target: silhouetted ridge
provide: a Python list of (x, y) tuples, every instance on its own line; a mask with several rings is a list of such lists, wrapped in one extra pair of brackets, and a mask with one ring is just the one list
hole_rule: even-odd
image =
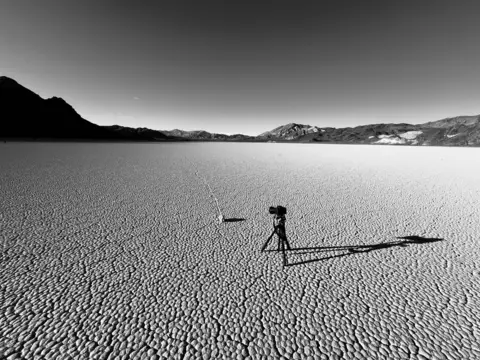
[(0, 137), (4, 138), (43, 139), (84, 139), (107, 140), (155, 140), (134, 134), (114, 132), (92, 123), (81, 117), (70, 104), (60, 97), (53, 97), (45, 100), (30, 90), (24, 87), (11, 78), (3, 76), (0, 79), (0, 118), (1, 122)]
[(16, 81), (8, 77), (4, 76), (0, 76), (0, 87), (6, 87), (10, 86), (11, 87), (20, 86)]

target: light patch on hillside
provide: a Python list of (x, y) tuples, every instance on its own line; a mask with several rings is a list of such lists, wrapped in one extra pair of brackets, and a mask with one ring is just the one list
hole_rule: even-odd
[(410, 132), (406, 132), (398, 135), (400, 136), (400, 137), (407, 140), (412, 140), (417, 139), (415, 138), (423, 133), (422, 131), (408, 131)]
[(397, 145), (406, 144), (406, 140), (398, 137), (394, 135), (379, 135), (380, 140), (375, 142), (375, 144), (384, 144)]

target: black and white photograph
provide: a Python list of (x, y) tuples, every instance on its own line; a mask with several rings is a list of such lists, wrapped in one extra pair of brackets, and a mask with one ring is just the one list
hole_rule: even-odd
[(480, 2), (467, 0), (310, 0), (0, 0), (0, 360), (247, 359), (318, 360), (480, 360)]

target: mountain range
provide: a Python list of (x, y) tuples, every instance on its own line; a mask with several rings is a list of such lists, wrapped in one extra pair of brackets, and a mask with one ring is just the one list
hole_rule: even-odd
[(84, 119), (63, 99), (56, 97), (45, 99), (10, 78), (4, 76), (0, 78), (0, 138), (5, 139), (42, 140), (85, 140), (108, 141), (239, 141), (262, 142), (328, 143), (351, 144), (417, 145), (452, 146), (480, 146), (480, 115), (470, 116), (459, 116), (421, 124), (375, 124), (344, 128), (322, 127), (292, 123), (284, 125), (255, 136), (239, 134), (230, 135), (213, 133), (201, 130), (193, 131), (175, 130), (154, 130), (146, 128), (131, 128), (118, 125), (108, 126), (99, 126)]

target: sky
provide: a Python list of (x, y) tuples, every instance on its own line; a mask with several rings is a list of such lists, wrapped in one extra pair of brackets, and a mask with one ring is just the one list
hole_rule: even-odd
[(146, 127), (159, 130), (178, 129), (255, 135), (290, 122), (320, 126), (344, 127), (377, 123), (421, 123), (453, 116), (480, 114), (480, 2), (458, 0), (384, 1), (218, 0), (127, 1), (123, 0), (1, 0), (0, 5), (0, 75), (8, 76), (45, 98), (56, 96), (64, 98), (86, 119), (100, 125), (116, 124), (133, 127)]

